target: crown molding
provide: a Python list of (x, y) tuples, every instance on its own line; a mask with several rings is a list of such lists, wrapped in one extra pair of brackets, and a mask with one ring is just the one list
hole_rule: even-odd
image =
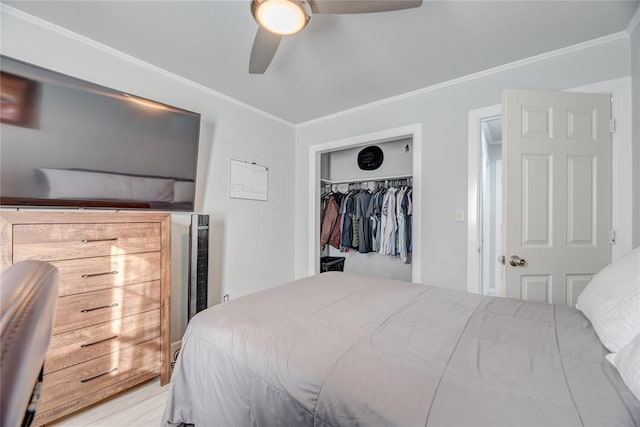
[(626, 30), (596, 39), (541, 54), (436, 84), (395, 96), (379, 100), (296, 124), (279, 117), (232, 97), (137, 58), (42, 19), (7, 5), (0, 3), (0, 12), (9, 14), (17, 18), (58, 34), (155, 73), (248, 110), (295, 129), (313, 125), (325, 121), (349, 115), (361, 111), (450, 87), (502, 72), (563, 55), (628, 37), (640, 23), (640, 6), (636, 11)]
[(7, 5), (0, 3), (0, 12), (8, 14), (49, 31), (51, 31), (117, 58), (135, 65), (139, 67), (158, 74), (182, 84), (190, 87), (263, 116), (288, 126), (295, 128), (295, 124), (229, 96), (159, 67), (118, 50), (81, 35), (57, 25)]
[(300, 128), (316, 124), (325, 121), (349, 115), (351, 114), (420, 95), (432, 92), (478, 79), (502, 72), (510, 70), (570, 53), (597, 46), (628, 37), (629, 35), (625, 30), (620, 32), (585, 42), (530, 57), (454, 79), (412, 91), (399, 95), (375, 101), (352, 108), (328, 115), (296, 124), (295, 127)]
[(628, 26), (627, 27), (626, 32), (630, 35), (636, 28), (640, 22), (640, 7), (639, 5)]

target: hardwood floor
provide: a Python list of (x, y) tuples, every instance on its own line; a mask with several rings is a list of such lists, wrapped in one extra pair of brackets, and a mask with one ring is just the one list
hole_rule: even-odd
[(78, 412), (48, 425), (60, 427), (98, 426), (103, 427), (118, 427), (122, 426), (131, 427), (159, 427), (164, 409), (168, 392), (168, 385), (161, 388), (159, 377), (131, 390), (120, 394), (111, 399)]

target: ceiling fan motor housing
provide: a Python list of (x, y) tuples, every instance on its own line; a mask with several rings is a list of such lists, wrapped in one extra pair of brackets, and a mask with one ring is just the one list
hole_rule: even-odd
[[(285, 36), (295, 34), (301, 31), (308, 25), (311, 15), (311, 9), (308, 3), (303, 0), (251, 0), (251, 12), (254, 19), (261, 27), (276, 34)], [(267, 7), (267, 4), (276, 4), (295, 8), (300, 11), (303, 17), (303, 21), (299, 27), (294, 31), (281, 32), (269, 27), (269, 24), (260, 20), (260, 7)]]

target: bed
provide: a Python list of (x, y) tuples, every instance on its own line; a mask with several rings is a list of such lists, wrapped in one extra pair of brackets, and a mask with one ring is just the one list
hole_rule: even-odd
[(198, 426), (420, 426), (576, 425), (625, 426), (640, 424), (640, 403), (625, 384), (615, 367), (605, 359), (608, 352), (583, 313), (572, 307), (478, 295), (392, 280), (331, 272), (317, 275), (221, 304), (199, 313), (189, 323), (172, 377), (162, 425), (194, 424)]

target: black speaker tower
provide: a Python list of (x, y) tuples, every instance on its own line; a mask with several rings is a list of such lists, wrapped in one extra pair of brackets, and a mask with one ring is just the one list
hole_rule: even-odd
[(208, 268), (209, 244), (209, 215), (193, 214), (191, 216), (189, 255), (189, 277), (188, 300), (188, 321), (197, 313), (207, 308)]

